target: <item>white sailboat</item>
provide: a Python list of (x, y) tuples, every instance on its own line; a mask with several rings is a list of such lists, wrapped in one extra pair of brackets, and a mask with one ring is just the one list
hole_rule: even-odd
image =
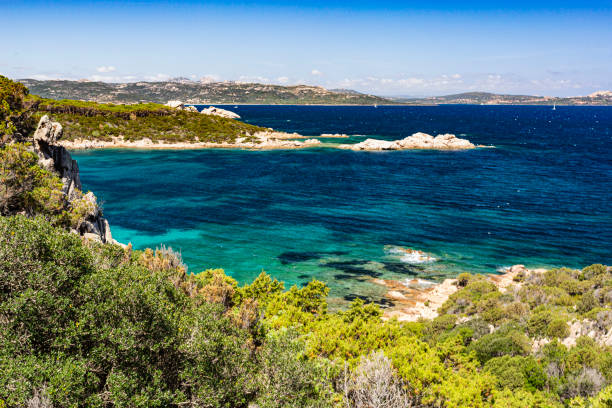
[(554, 103), (553, 106), (552, 110), (556, 110), (556, 103)]

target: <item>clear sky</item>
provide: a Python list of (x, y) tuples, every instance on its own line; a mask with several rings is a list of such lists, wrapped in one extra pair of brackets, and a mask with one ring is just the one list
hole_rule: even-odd
[(305, 83), (333, 88), (348, 88), (384, 95), (437, 95), (475, 90), (496, 92), (567, 96), (587, 94), (600, 89), (612, 89), (612, 1), (463, 1), (459, 2), (363, 1), (240, 1), (41, 1), (0, 0), (0, 73), (13, 78), (56, 78), (112, 81), (160, 80), (180, 76), (201, 80), (229, 80), (285, 84)]

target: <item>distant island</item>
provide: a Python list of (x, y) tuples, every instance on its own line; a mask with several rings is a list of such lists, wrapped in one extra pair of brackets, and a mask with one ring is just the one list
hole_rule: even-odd
[(323, 105), (430, 105), (453, 104), (513, 105), (612, 105), (612, 91), (598, 91), (586, 96), (564, 97), (498, 94), (483, 92), (469, 92), (450, 95), (418, 98), (382, 97), (346, 89), (326, 89), (322, 87), (305, 85), (287, 86), (253, 83), (226, 82), (202, 82), (192, 81), (185, 78), (179, 78), (167, 81), (155, 82), (111, 83), (86, 81), (19, 79), (32, 93), (50, 99), (72, 99), (108, 103), (165, 103), (170, 100), (180, 100), (190, 104), (234, 104)]
[(598, 91), (586, 96), (563, 97), (520, 95), (499, 94), (483, 92), (471, 92), (441, 96), (422, 98), (395, 98), (394, 100), (403, 104), (418, 105), (460, 104), (495, 105), (601, 105), (612, 105), (612, 91)]

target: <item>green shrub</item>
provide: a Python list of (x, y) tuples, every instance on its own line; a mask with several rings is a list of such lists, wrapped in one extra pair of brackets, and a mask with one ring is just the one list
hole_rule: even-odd
[[(149, 270), (132, 261), (121, 248), (106, 250), (107, 245), (86, 246), (78, 236), (55, 228), (42, 218), (31, 219), (17, 216), (0, 218), (0, 398), (10, 406), (25, 406), (35, 390), (44, 390), (55, 406), (167, 406), (189, 401), (202, 406), (246, 406), (255, 392), (255, 368), (249, 347), (249, 335), (224, 316), (222, 306), (196, 302), (173, 284), (174, 272), (169, 270)], [(118, 258), (100, 262), (106, 255)]]
[(475, 305), (484, 296), (488, 294), (494, 294), (499, 295), (497, 288), (494, 284), (482, 277), (472, 277), (466, 286), (453, 294), (449, 298), (439, 309), (439, 313), (444, 314), (458, 314), (465, 313), (472, 314), (476, 312)]
[(592, 408), (612, 408), (612, 385), (610, 385), (600, 392), (597, 396), (593, 398), (591, 402), (592, 404)]
[(508, 389), (493, 392), (493, 402), (492, 407), (497, 408), (560, 408), (564, 406), (556, 400), (556, 399), (541, 392), (531, 392), (521, 389), (512, 390)]
[(549, 310), (540, 308), (535, 310), (534, 310), (527, 323), (527, 330), (530, 336), (535, 337), (544, 337), (547, 333), (547, 329), (549, 325), (553, 319), (553, 313)]
[(502, 388), (507, 388), (511, 389), (524, 388), (531, 391), (539, 390), (543, 389), (546, 384), (546, 376), (543, 369), (538, 364), (534, 358), (530, 356), (526, 357), (516, 356), (513, 357), (506, 355), (501, 357), (493, 358), (486, 362), (483, 369), (493, 374), (497, 379), (498, 385)]
[(604, 276), (608, 275), (608, 268), (601, 264), (594, 264), (589, 266), (582, 269), (582, 273), (580, 275), (580, 279), (585, 280), (590, 280), (602, 275)]
[(528, 337), (518, 327), (511, 325), (501, 326), (496, 332), (485, 335), (475, 342), (470, 345), (470, 349), (474, 351), (478, 359), (483, 363), (495, 357), (500, 357), (506, 355), (512, 356), (521, 355), (527, 355), (531, 349), (531, 345)]
[(311, 360), (306, 357), (303, 342), (298, 339), (297, 334), (287, 330), (281, 330), (269, 334), (263, 347), (258, 353), (259, 372), (257, 376), (258, 395), (255, 404), (260, 408), (293, 407), (332, 407), (333, 388), (330, 376), (331, 372), (325, 360)]
[(570, 334), (568, 325), (564, 318), (556, 317), (551, 320), (546, 329), (546, 335), (551, 338), (561, 338), (561, 339), (565, 338)]
[(27, 149), (26, 145), (17, 143), (4, 146), (0, 150), (0, 215), (10, 215), (22, 211), (30, 215), (39, 213), (50, 216), (60, 216), (65, 206), (65, 202), (60, 179), (39, 166), (37, 155)]
[(25, 99), (28, 94), (28, 89), (22, 84), (11, 80), (1, 75), (0, 76), (0, 146), (8, 141), (10, 136), (24, 136), (32, 130), (33, 123), (30, 119), (28, 108), (24, 102)]
[(584, 314), (588, 313), (590, 311), (599, 306), (599, 303), (595, 297), (593, 291), (588, 291), (582, 295), (579, 301), (577, 302), (576, 309), (579, 313)]

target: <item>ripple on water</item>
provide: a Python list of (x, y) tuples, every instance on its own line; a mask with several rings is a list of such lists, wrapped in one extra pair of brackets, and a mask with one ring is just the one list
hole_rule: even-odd
[[(291, 286), (314, 278), (326, 281), (336, 299), (352, 293), (377, 297), (365, 280), (367, 276), (398, 280), (417, 277), (436, 281), (460, 272), (491, 273), (500, 265), (524, 264), (529, 267), (581, 267), (593, 263), (612, 263), (612, 146), (612, 107), (573, 107), (553, 112), (544, 107), (490, 106), (384, 107), (373, 109), (354, 107), (296, 107), (240, 106), (240, 115), (251, 123), (309, 135), (328, 133), (358, 134), (381, 139), (399, 139), (415, 132), (467, 134), (475, 144), (495, 145), (497, 149), (478, 149), (462, 152), (411, 151), (374, 153), (318, 149), (298, 151), (239, 151), (217, 150), (166, 151), (105, 151), (75, 152), (85, 190), (95, 191), (111, 225), (114, 238), (140, 248), (167, 245), (181, 251), (190, 271), (198, 272), (210, 267), (221, 267), (243, 284), (253, 280), (262, 269)], [(405, 248), (417, 248), (437, 258), (437, 262), (415, 263), (383, 250), (389, 243)], [(348, 143), (364, 139), (351, 136)]]

